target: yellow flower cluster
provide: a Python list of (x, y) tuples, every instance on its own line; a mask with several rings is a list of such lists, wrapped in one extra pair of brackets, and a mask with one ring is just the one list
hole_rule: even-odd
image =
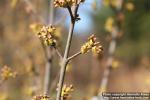
[(8, 66), (4, 66), (1, 70), (1, 76), (3, 80), (7, 80), (9, 78), (15, 78), (16, 76), (16, 72), (12, 71), (13, 70), (8, 67)]
[(56, 29), (55, 27), (51, 26), (43, 26), (40, 31), (39, 33), (38, 31), (38, 34), (39, 38), (43, 41), (45, 45), (56, 46), (56, 39), (54, 38), (56, 38), (54, 33)]
[(73, 85), (68, 86), (68, 88), (65, 84), (62, 89), (61, 98), (62, 96), (63, 100), (66, 100), (71, 97), (70, 93), (74, 91)]
[(106, 20), (105, 25), (105, 30), (109, 32), (112, 32), (113, 31), (114, 19), (111, 17), (110, 17)]
[(68, 8), (66, 7), (71, 6), (75, 4), (75, 0), (55, 0), (54, 3), (55, 7), (61, 7)]
[(92, 35), (89, 37), (87, 42), (82, 46), (80, 51), (81, 51), (82, 54), (84, 54), (88, 52), (90, 50), (92, 50), (92, 53), (95, 54), (100, 54), (102, 51), (103, 50), (102, 47), (99, 42), (96, 42), (96, 37), (93, 35), (95, 34)]
[(61, 7), (65, 8), (70, 7), (76, 4), (78, 4), (85, 1), (86, 0), (55, 0), (54, 3), (55, 7)]
[(40, 96), (35, 96), (31, 99), (34, 100), (49, 100), (49, 97), (45, 95), (44, 96), (42, 95)]

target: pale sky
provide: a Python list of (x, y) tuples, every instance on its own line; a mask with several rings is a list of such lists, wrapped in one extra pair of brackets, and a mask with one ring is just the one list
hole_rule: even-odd
[[(79, 9), (79, 13), (81, 20), (76, 23), (75, 29), (75, 33), (78, 34), (88, 34), (92, 32), (93, 20), (92, 22), (91, 14), (93, 14), (93, 10), (92, 5), (94, 0), (86, 0), (86, 2), (81, 5)], [(67, 22), (67, 27), (69, 23), (69, 19)]]

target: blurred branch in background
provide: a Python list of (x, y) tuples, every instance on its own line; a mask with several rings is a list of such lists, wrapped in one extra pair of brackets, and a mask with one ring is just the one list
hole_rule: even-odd
[[(45, 74), (44, 79), (45, 77), (44, 84), (44, 95), (48, 95), (49, 93), (50, 85), (51, 81), (52, 63), (53, 56), (54, 48), (50, 46), (48, 46), (47, 48), (46, 46), (47, 58), (45, 69)], [(54, 18), (53, 20), (54, 12), (54, 7), (53, 2), (55, 1), (51, 0), (47, 0), (48, 8), (47, 13), (47, 17), (46, 22), (47, 20), (47, 25), (51, 24), (52, 26), (53, 22)]]
[[(112, 66), (114, 58), (114, 54), (116, 50), (117, 41), (116, 43), (116, 41), (118, 33), (121, 31), (120, 26), (121, 25), (117, 23), (121, 23), (120, 22), (116, 20), (114, 21), (113, 21), (114, 19), (109, 20), (111, 19), (109, 19), (107, 23), (106, 21), (106, 30), (110, 32), (111, 34), (111, 40), (109, 44), (108, 52), (108, 56), (106, 64), (104, 71), (104, 72), (101, 82), (99, 92), (99, 94), (98, 94), (101, 100), (103, 100), (102, 93), (107, 91), (108, 79), (109, 81), (110, 73), (111, 71), (113, 66)], [(118, 1), (114, 3), (116, 3), (115, 6), (111, 4), (112, 2), (111, 0), (109, 1), (110, 5), (109, 3), (110, 6), (113, 10), (116, 15), (115, 14), (116, 18), (115, 16), (116, 19), (118, 15), (122, 10), (123, 0), (116, 0)]]
[(33, 17), (37, 17), (38, 19), (41, 23), (45, 23), (44, 18), (39, 14), (38, 14), (36, 9), (30, 0), (23, 0), (24, 3), (25, 1), (26, 7), (25, 8), (26, 12), (32, 14)]

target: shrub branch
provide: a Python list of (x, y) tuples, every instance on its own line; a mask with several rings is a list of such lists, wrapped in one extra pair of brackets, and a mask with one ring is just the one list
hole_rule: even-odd
[[(60, 76), (58, 86), (57, 96), (56, 100), (61, 100), (61, 93), (64, 81), (65, 77), (66, 69), (67, 63), (68, 65), (68, 59), (67, 61), (69, 53), (72, 39), (74, 28), (77, 16), (78, 8), (79, 8), (79, 4), (76, 4), (73, 12), (71, 12), (73, 11), (68, 9), (70, 14), (71, 20), (70, 29), (69, 30), (68, 37), (67, 41), (64, 55), (61, 66), (60, 72)], [(73, 18), (72, 16), (73, 13)]]

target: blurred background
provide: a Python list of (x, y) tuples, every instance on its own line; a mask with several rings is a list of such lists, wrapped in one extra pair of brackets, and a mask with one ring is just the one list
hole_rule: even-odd
[[(114, 24), (112, 23), (118, 22), (116, 25), (119, 29), (116, 40), (117, 45), (113, 56), (112, 69), (109, 76), (107, 87), (106, 91), (121, 92), (150, 92), (150, 29), (150, 0), (123, 0), (123, 4), (121, 10), (114, 10), (113, 3), (109, 4), (109, 0), (87, 0), (79, 7), (79, 13), (81, 20), (78, 21), (75, 27), (74, 35), (72, 43), (70, 55), (71, 55), (79, 51), (81, 46), (85, 43), (88, 37), (93, 33), (96, 35), (98, 40), (102, 43), (104, 50), (103, 55), (96, 57), (89, 53), (85, 55), (81, 55), (70, 62), (67, 68), (67, 72), (65, 82), (67, 84), (73, 84), (74, 88), (72, 95), (73, 100), (90, 100), (90, 98), (98, 93), (103, 76), (103, 72), (104, 72), (109, 55), (108, 51), (109, 45), (112, 39), (111, 36), (111, 29)], [(45, 68), (45, 64), (46, 60), (45, 58), (43, 49), (34, 29), (36, 24), (47, 24), (48, 15), (49, 9), (49, 0), (0, 0), (0, 69), (5, 65), (10, 67), (18, 73), (17, 78), (8, 80), (0, 86), (0, 100), (30, 100), (31, 96), (37, 94), (42, 94), (42, 87), (44, 78)], [(60, 8), (55, 8), (54, 19), (54, 25), (58, 27), (59, 45), (59, 51), (63, 54), (69, 27), (70, 21), (69, 15), (66, 9)], [(51, 89), (51, 96), (52, 100), (55, 98), (56, 92), (56, 85), (57, 87), (59, 69), (60, 69), (58, 56), (56, 55), (54, 58), (52, 70)], [(117, 3), (119, 0), (112, 0), (112, 2)]]

